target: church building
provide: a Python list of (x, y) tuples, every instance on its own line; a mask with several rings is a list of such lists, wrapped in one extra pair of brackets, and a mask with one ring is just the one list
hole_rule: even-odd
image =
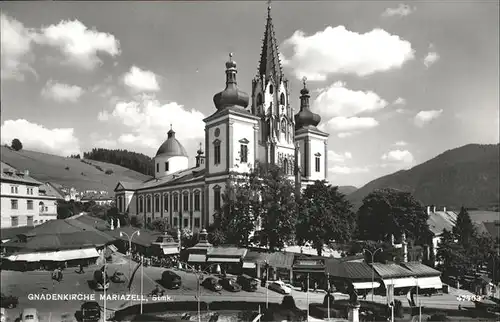
[(222, 206), (222, 195), (231, 173), (242, 173), (250, 171), (257, 163), (276, 164), (295, 181), (297, 188), (303, 187), (317, 180), (327, 180), (327, 154), (328, 134), (317, 129), (321, 117), (310, 110), (309, 102), (310, 96), (304, 79), (300, 97), (300, 111), (295, 115), (294, 100), (290, 101), (289, 81), (285, 78), (279, 58), (279, 53), (269, 6), (258, 72), (252, 82), (251, 97), (237, 87), (237, 66), (231, 55), (226, 63), (226, 89), (214, 95), (215, 112), (205, 119), (205, 146), (201, 146), (197, 152), (195, 167), (189, 168), (188, 154), (177, 138), (174, 129), (170, 129), (166, 141), (160, 146), (154, 159), (155, 177), (141, 183), (119, 182), (115, 189), (116, 202), (119, 212), (139, 216), (147, 223), (159, 218), (165, 218), (171, 226), (181, 229), (188, 228), (196, 232), (213, 224), (214, 215)]

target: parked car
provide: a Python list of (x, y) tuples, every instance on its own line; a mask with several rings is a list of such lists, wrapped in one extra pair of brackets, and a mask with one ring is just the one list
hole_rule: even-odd
[(162, 274), (161, 282), (164, 287), (171, 289), (179, 289), (182, 283), (181, 277), (177, 274), (169, 270), (165, 270)]
[(39, 322), (39, 317), (37, 309), (31, 308), (27, 309), (24, 309), (22, 314), (21, 315), (21, 322)]
[(121, 272), (117, 271), (110, 278), (113, 283), (124, 283), (126, 282), (126, 278), (124, 274)]
[(208, 277), (201, 283), (203, 284), (201, 285), (210, 290), (215, 291), (217, 292), (222, 290), (222, 286), (220, 285), (219, 280), (215, 277)]
[(274, 282), (270, 282), (268, 286), (269, 289), (279, 293), (282, 294), (290, 294), (291, 292), (291, 288), (285, 285), (285, 283), (281, 281), (272, 281)]
[(92, 321), (99, 321), (101, 317), (101, 308), (98, 302), (92, 301), (88, 302), (86, 302), (81, 305), (81, 312), (82, 320), (83, 322)]
[(109, 281), (110, 281), (108, 274), (106, 273), (102, 270), (96, 270), (94, 273), (94, 281), (96, 290), (101, 290), (108, 289), (110, 285)]
[(242, 290), (241, 286), (237, 283), (235, 278), (227, 277), (223, 277), (225, 278), (222, 278), (220, 283), (224, 289), (225, 289), (232, 292), (238, 292)]
[(258, 288), (258, 281), (254, 278), (248, 275), (244, 274), (243, 275), (239, 275), (237, 279), (237, 283), (241, 285), (243, 290), (251, 292), (256, 291)]
[(17, 297), (9, 295), (5, 295), (4, 293), (1, 293), (1, 297), (0, 302), (2, 308), (16, 308), (19, 302)]
[(1, 308), (0, 315), (0, 322), (7, 322), (8, 318), (7, 312), (5, 308)]

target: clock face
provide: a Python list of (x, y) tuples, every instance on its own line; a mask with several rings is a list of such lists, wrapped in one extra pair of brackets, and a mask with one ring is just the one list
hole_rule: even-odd
[(220, 129), (218, 128), (216, 128), (214, 133), (215, 137), (219, 137), (220, 133)]

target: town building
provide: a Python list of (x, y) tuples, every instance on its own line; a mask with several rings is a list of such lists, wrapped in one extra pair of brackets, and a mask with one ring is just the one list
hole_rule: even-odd
[(58, 197), (53, 194), (49, 186), (31, 177), (28, 170), (20, 171), (1, 161), (1, 175), (0, 177), (1, 189), (0, 195), (1, 199), (1, 224), (2, 230), (9, 228), (27, 226), (35, 226), (57, 218), (57, 203)]
[(195, 168), (188, 168), (188, 153), (176, 137), (174, 129), (170, 129), (167, 140), (160, 146), (154, 159), (155, 177), (142, 183), (119, 182), (115, 189), (116, 204), (120, 213), (127, 213), (143, 218), (146, 224), (158, 218), (165, 218), (173, 227), (198, 231), (214, 222), (214, 214), (221, 206), (224, 190), (232, 174), (249, 172), (257, 163), (279, 165), (295, 182), (297, 190), (317, 180), (327, 180), (327, 152), (328, 134), (316, 128), (322, 119), (310, 110), (309, 101), (310, 96), (304, 79), (303, 88), (300, 92), (300, 111), (295, 115), (294, 98), (290, 96), (289, 82), (283, 74), (269, 6), (258, 72), (252, 82), (251, 96), (240, 90), (237, 85), (237, 66), (231, 55), (226, 65), (226, 88), (215, 95), (213, 99), (216, 109), (213, 114), (204, 119), (205, 125), (205, 144), (197, 151)]

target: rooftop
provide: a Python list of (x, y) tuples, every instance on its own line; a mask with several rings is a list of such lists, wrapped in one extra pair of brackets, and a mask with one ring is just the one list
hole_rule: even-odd
[(37, 180), (33, 178), (27, 173), (20, 171), (8, 164), (2, 161), (0, 161), (0, 169), (1, 171), (0, 176), (0, 180), (4, 180), (13, 181), (26, 184), (35, 185), (42, 185), (42, 183)]

